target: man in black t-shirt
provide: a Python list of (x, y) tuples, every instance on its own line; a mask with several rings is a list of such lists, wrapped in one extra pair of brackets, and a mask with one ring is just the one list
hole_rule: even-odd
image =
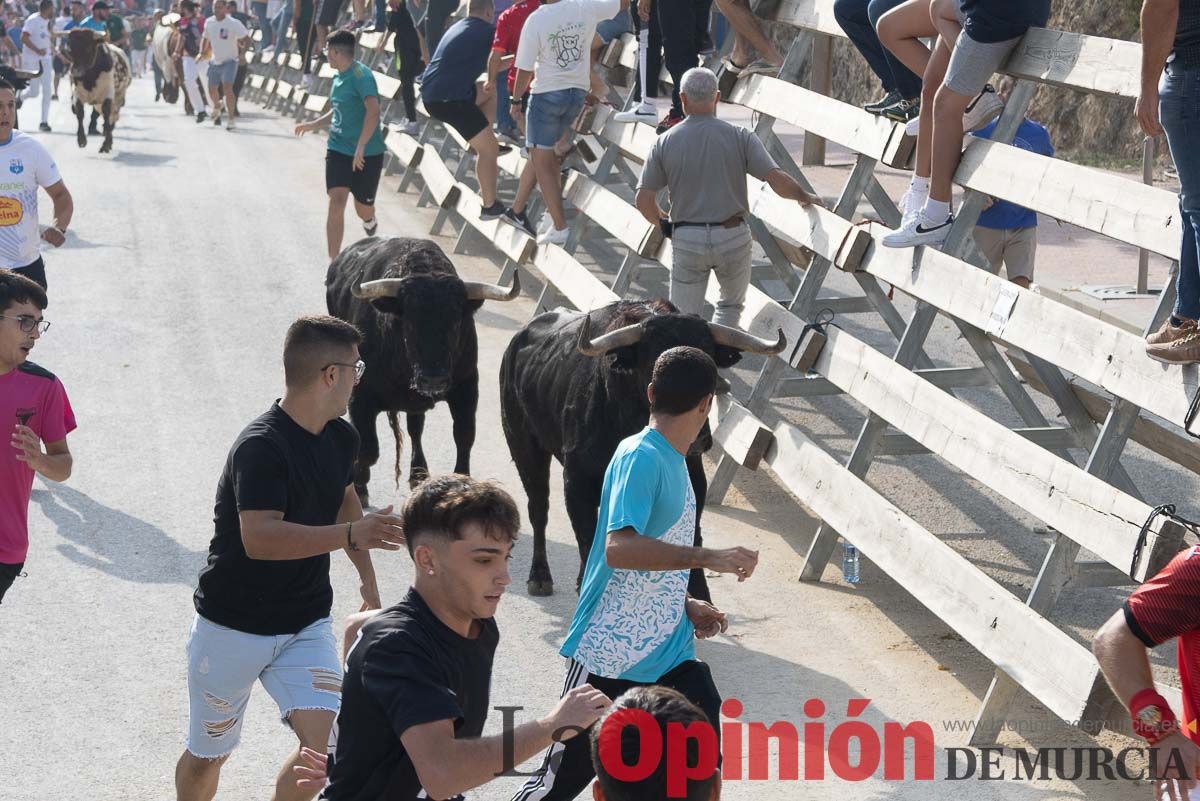
[[(177, 798), (211, 801), (217, 789), (221, 765), (237, 745), (251, 690), (257, 679), (278, 704), (282, 720), (293, 729), (302, 746), (324, 748), (340, 704), (341, 667), (331, 621), (330, 553), (344, 548), (359, 573), (364, 610), (380, 608), (369, 548), (397, 549), (404, 538), (390, 507), (364, 517), (352, 480), (359, 438), (350, 424), (341, 419), (363, 366), (358, 357), (359, 331), (333, 316), (299, 318), (288, 330), (284, 347), (285, 395), (246, 428), (231, 447), (217, 490), (214, 519), (215, 531), (194, 598), (196, 613), (187, 649), (190, 714), (187, 748), (176, 767)], [(300, 761), (298, 750), (281, 771), (274, 799), (311, 799), (292, 779), (292, 767)]]
[[(511, 581), (507, 567), (519, 526), (519, 514), (510, 496), (497, 485), (458, 474), (426, 480), (407, 501), (400, 517), (416, 572), (413, 586), (401, 602), (371, 617), (356, 633), (347, 658), (342, 705), (327, 766), (329, 782), (321, 798), (331, 801), (407, 801), (460, 798), (462, 793), (482, 785), (551, 744), (555, 735), (564, 740), (589, 727), (609, 705), (609, 698), (586, 684), (567, 694), (547, 717), (496, 737), (481, 737), (488, 710), (492, 663), (499, 636), (494, 617), (499, 601)], [(325, 785), (326, 757), (305, 749), (310, 769), (298, 769), (300, 787), (316, 789)]]

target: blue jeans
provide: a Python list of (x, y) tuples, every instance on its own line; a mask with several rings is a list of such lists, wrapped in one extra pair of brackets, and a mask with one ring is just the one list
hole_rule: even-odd
[(569, 129), (582, 109), (586, 93), (584, 89), (572, 88), (530, 95), (528, 105), (526, 127), (526, 143), (528, 148), (552, 149), (555, 145)]
[(873, 72), (880, 78), (885, 92), (897, 91), (906, 99), (920, 97), (923, 79), (908, 69), (881, 44), (875, 29), (879, 19), (886, 13), (901, 4), (905, 0), (834, 0), (834, 15), (839, 25), (868, 63)]
[(272, 45), (274, 40), (274, 32), (269, 23), (267, 16), (267, 2), (253, 2), (251, 5), (252, 11), (256, 19), (258, 25), (262, 31), (261, 47), (265, 48)]
[(606, 45), (614, 39), (624, 34), (633, 32), (632, 20), (628, 11), (619, 11), (617, 15), (610, 19), (599, 22), (596, 27), (596, 33)]
[(512, 117), (510, 106), (510, 92), (508, 84), (509, 70), (506, 69), (497, 74), (497, 125), (503, 131), (512, 131), (518, 128), (516, 120)]
[(1179, 200), (1183, 230), (1183, 237), (1177, 280), (1177, 297), (1174, 308), (1175, 317), (1200, 320), (1200, 150), (1195, 132), (1200, 121), (1200, 66), (1189, 68), (1175, 68), (1168, 64), (1160, 83), (1160, 119), (1165, 132), (1181, 185)]
[(378, 31), (386, 31), (387, 27), (387, 0), (375, 0), (374, 4), (375, 16), (375, 26)]

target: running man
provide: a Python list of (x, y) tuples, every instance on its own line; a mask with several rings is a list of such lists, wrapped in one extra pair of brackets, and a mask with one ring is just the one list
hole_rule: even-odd
[(0, 602), (22, 571), (28, 551), (28, 506), (35, 472), (52, 481), (65, 482), (71, 474), (73, 462), (65, 437), (77, 426), (63, 384), (53, 374), (28, 360), (29, 353), (49, 326), (41, 314), (48, 304), (44, 289), (25, 276), (0, 268), (0, 419), (15, 421), (10, 436), (10, 445), (0, 456)]
[(53, 28), (54, 0), (40, 0), (38, 13), (30, 15), (25, 21), (21, 32), (22, 52), (22, 69), (31, 72), (40, 72), (38, 77), (31, 79), (24, 99), (30, 99), (41, 96), (41, 121), (38, 129), (43, 132), (50, 132), (48, 118), (53, 91), (52, 86), (54, 71), (53, 58)]
[(329, 126), (329, 134), (326, 157), (326, 186), (329, 202), (327, 221), (327, 251), (331, 261), (340, 253), (343, 239), (345, 210), (349, 197), (353, 194), (355, 211), (361, 220), (366, 236), (373, 236), (378, 228), (374, 205), (383, 165), (384, 144), (382, 136), (379, 94), (373, 74), (366, 65), (354, 59), (355, 35), (347, 31), (340, 31), (329, 37), (327, 48), (329, 63), (338, 73), (333, 80), (330, 95), (330, 110), (320, 117), (294, 127), (297, 136)]
[[(16, 117), (16, 90), (9, 84), (0, 79), (0, 164), (7, 164), (7, 174), (4, 181), (0, 181), (0, 222), (7, 226), (8, 235), (0, 238), (0, 268), (10, 269), (31, 279), (44, 289), (47, 285), (45, 266), (39, 251), (40, 242), (45, 242), (56, 248), (63, 244), (73, 216), (73, 200), (60, 175), (56, 164), (44, 146), (34, 138), (13, 128)], [(47, 193), (53, 202), (54, 224), (39, 234), (38, 205), (39, 187)]]
[(220, 125), (222, 117), (222, 92), (224, 100), (224, 109), (228, 116), (226, 127), (230, 132), (236, 129), (233, 112), (235, 106), (234, 87), (242, 49), (250, 44), (250, 34), (244, 24), (227, 12), (226, 0), (216, 0), (213, 7), (214, 15), (206, 21), (203, 34), (203, 53), (201, 60), (206, 56), (211, 56), (208, 72), (210, 96), (213, 104), (213, 125)]
[(195, 114), (196, 123), (202, 123), (207, 117), (207, 108), (204, 95), (199, 84), (199, 71), (196, 64), (201, 51), (201, 22), (199, 18), (196, 4), (191, 0), (183, 0), (180, 4), (180, 19), (178, 23), (179, 38), (175, 56), (181, 58), (184, 89)]
[[(578, 602), (561, 654), (567, 659), (566, 691), (586, 683), (613, 699), (635, 686), (660, 685), (677, 690), (702, 709), (710, 721), (719, 721), (720, 698), (708, 666), (695, 658), (694, 639), (711, 637), (728, 629), (725, 615), (711, 605), (688, 596), (689, 570), (700, 568), (735, 574), (740, 582), (752, 576), (758, 561), (757, 552), (738, 547), (722, 550), (695, 547), (696, 502), (684, 457), (704, 427), (718, 382), (717, 366), (705, 352), (687, 346), (666, 350), (655, 362), (647, 394), (652, 409), (648, 427), (619, 444), (605, 474), (594, 541), (588, 556)], [(551, 747), (540, 767), (513, 800), (568, 801), (581, 793), (595, 776), (587, 737), (579, 737)]]
[(499, 635), (494, 615), (511, 579), (507, 565), (519, 530), (519, 514), (511, 497), (495, 483), (450, 474), (425, 481), (408, 500), (400, 517), (415, 570), (414, 584), (402, 601), (346, 632), (354, 641), (349, 653), (334, 747), (330, 749), (327, 767), (324, 754), (308, 753), (308, 769), (299, 771), (303, 786), (320, 789), (328, 766), (329, 784), (321, 798), (331, 801), (386, 798), (392, 801), (459, 798), (462, 793), (481, 786), (550, 745), (554, 731), (564, 731), (569, 737), (591, 725), (610, 703), (608, 697), (585, 685), (568, 692), (548, 716), (497, 736), (481, 737), (488, 712), (492, 666)]
[[(301, 317), (288, 330), (284, 345), (285, 396), (243, 430), (231, 448), (217, 488), (214, 537), (194, 597), (196, 611), (187, 648), (190, 719), (186, 748), (174, 772), (179, 801), (211, 801), (216, 792), (222, 765), (238, 744), (251, 689), (260, 680), (303, 747), (325, 748), (339, 705), (342, 669), (331, 619), (330, 553), (344, 549), (358, 571), (364, 610), (380, 608), (375, 573), (368, 549), (397, 550), (404, 537), (390, 507), (364, 516), (352, 483), (359, 436), (343, 416), (362, 367), (358, 351), (360, 331), (344, 321), (328, 316)], [(296, 787), (292, 767), (300, 762), (297, 748), (279, 774), (274, 799), (310, 799), (313, 793)]]

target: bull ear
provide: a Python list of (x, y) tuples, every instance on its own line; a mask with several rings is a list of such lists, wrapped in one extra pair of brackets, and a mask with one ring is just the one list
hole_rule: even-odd
[(614, 357), (612, 365), (614, 369), (629, 370), (634, 370), (637, 366), (637, 345), (631, 346), (624, 346), (608, 351)]
[(730, 347), (723, 345), (715, 345), (714, 361), (719, 368), (728, 368), (740, 362), (743, 354), (739, 349)]

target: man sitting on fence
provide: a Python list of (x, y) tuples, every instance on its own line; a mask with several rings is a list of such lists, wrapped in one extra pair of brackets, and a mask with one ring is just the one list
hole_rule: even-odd
[(657, 226), (664, 221), (655, 194), (665, 187), (671, 202), (669, 230), (673, 251), (669, 298), (682, 312), (701, 314), (710, 270), (716, 274), (721, 293), (712, 321), (737, 328), (751, 276), (751, 234), (746, 220), (749, 215), (746, 174), (767, 182), (777, 194), (806, 206), (820, 201), (809, 195), (794, 178), (778, 167), (754, 132), (717, 119), (715, 112), (719, 96), (716, 76), (707, 68), (694, 68), (685, 73), (679, 86), (686, 119), (656, 140), (644, 166), (637, 190), (636, 205), (646, 219)]
[(441, 39), (421, 82), (421, 97), (430, 116), (454, 128), (477, 154), (476, 171), (483, 207), (480, 217), (484, 219), (496, 219), (503, 215), (506, 207), (496, 199), (499, 145), (491, 126), (495, 115), (495, 92), (477, 84), (477, 79), (486, 69), (494, 35), (492, 0), (471, 0), (468, 17), (452, 25)]
[[(916, 170), (911, 191), (927, 190), (928, 194), (920, 214), (907, 213), (899, 229), (884, 237), (883, 245), (895, 248), (942, 244), (948, 235), (954, 220), (950, 207), (952, 199), (952, 179), (961, 157), (964, 128), (963, 116), (971, 102), (984, 90), (992, 76), (1003, 64), (1029, 28), (1044, 25), (1049, 15), (1049, 0), (962, 0), (933, 0), (930, 12), (940, 37), (925, 70)], [(916, 210), (912, 200), (905, 210)], [(925, 141), (925, 132), (931, 132), (930, 142)]]
[[(1186, 787), (1200, 775), (1200, 739), (1196, 722), (1200, 709), (1200, 687), (1195, 680), (1200, 671), (1200, 546), (1194, 546), (1176, 555), (1162, 571), (1136, 589), (1123, 606), (1102, 626), (1093, 639), (1093, 651), (1104, 674), (1115, 694), (1131, 713), (1133, 730), (1158, 751), (1158, 759), (1150, 758), (1150, 764), (1160, 767), (1154, 798), (1178, 800), (1188, 798)], [(1156, 690), (1146, 650), (1178, 637), (1178, 664), (1182, 687), (1182, 725), (1166, 701)]]

